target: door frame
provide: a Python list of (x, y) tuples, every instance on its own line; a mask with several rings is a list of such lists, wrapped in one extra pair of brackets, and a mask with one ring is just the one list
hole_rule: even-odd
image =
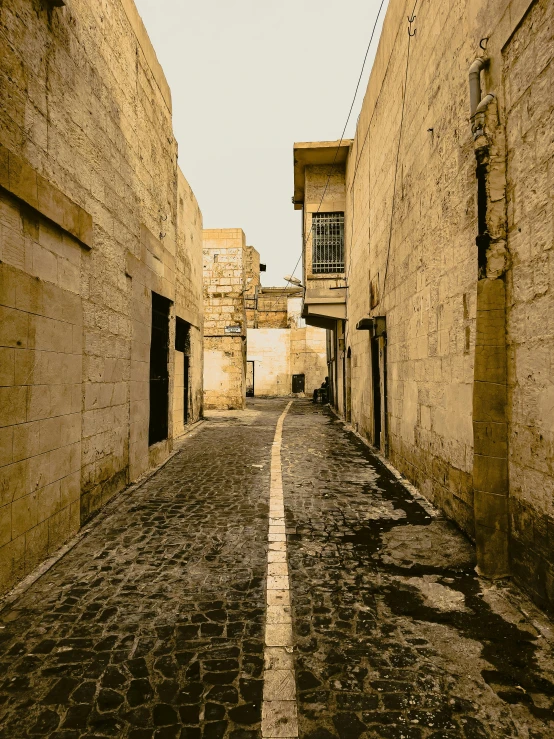
[[(246, 397), (255, 397), (255, 360), (247, 360), (246, 363)], [(248, 365), (252, 365), (252, 392), (249, 394), (248, 387)]]

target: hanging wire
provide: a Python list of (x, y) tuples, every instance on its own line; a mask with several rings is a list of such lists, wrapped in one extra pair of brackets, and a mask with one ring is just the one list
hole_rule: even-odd
[[(359, 89), (367, 60), (379, 19), (385, 0), (381, 0), (367, 47), (353, 97), (345, 124), (342, 131), (341, 137), (337, 146), (331, 167), (332, 168), (336, 162), (340, 148), (343, 142), (347, 127), (350, 120)], [(312, 232), (313, 226), (313, 213), (312, 215), (312, 223), (309, 231), (307, 235), (303, 240), (302, 250), (293, 271), (290, 276), (293, 276), (302, 258), (303, 254)], [(330, 182), (331, 174), (330, 170), (316, 213), (320, 212), (321, 207)], [(288, 280), (282, 293), (278, 296), (277, 301), (281, 299), (287, 290), (290, 280)]]
[[(405, 101), (408, 75), (410, 52), (411, 40), (416, 34), (416, 29), (412, 28), (416, 18), (415, 11), (419, 0), (415, 0), (411, 15), (407, 17), (408, 25), (408, 44), (404, 82), (402, 98), (401, 117), (395, 167), (395, 172), (393, 188), (393, 197), (387, 249), (387, 254), (382, 291), (379, 299), (379, 303), (384, 295), (390, 252), (395, 201), (396, 187), (399, 157), (405, 108)], [(357, 160), (353, 176), (353, 182), (354, 182), (363, 150), (367, 140), (371, 125), (371, 120), (365, 135), (363, 144)], [(347, 286), (352, 264), (352, 259), (349, 260), (346, 282)], [(349, 334), (349, 326), (347, 322), (345, 333), (345, 347)]]
[(395, 172), (393, 186), (393, 192), (387, 252), (382, 290), (379, 299), (379, 303), (384, 297), (388, 269), (393, 227), (394, 213), (396, 198), (396, 190), (399, 156), (402, 138), (403, 127), (405, 108), (405, 102), (407, 86), (409, 65), (411, 42), (416, 33), (416, 29), (411, 28), (416, 19), (415, 12), (417, 1), (416, 1), (411, 16), (408, 17), (408, 43), (404, 84), (402, 99), (401, 117), (395, 166)]

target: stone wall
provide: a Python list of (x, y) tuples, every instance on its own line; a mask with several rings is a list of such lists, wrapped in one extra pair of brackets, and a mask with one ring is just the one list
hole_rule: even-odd
[[(469, 533), (473, 533), (472, 469), (473, 465), (472, 397), (477, 265), (475, 254), (475, 163), (468, 121), (467, 74), (472, 52), (461, 2), (422, 3), (417, 14), (417, 34), (411, 40), (403, 119), (402, 102), (408, 47), (407, 1), (392, 2), (389, 6), (380, 45), (349, 158), (347, 176), (348, 317), (345, 347), (352, 352), (352, 422), (368, 439), (373, 437), (373, 416), (371, 354), (368, 332), (354, 330), (357, 322), (368, 315), (386, 315), (387, 347), (387, 396), (388, 452), (392, 462)], [(450, 62), (437, 65), (436, 74), (427, 74), (435, 54)]]
[(244, 409), (246, 394), (246, 366), (246, 314), (245, 301), (247, 254), (245, 235), (241, 229), (204, 229), (203, 237), (204, 328), (204, 406), (208, 409)]
[[(322, 329), (308, 326), (300, 316), (302, 299), (298, 297), (285, 296), (285, 328), (275, 326), (274, 314), (261, 310), (256, 328), (248, 327), (247, 340), (247, 351), (248, 361), (254, 361), (254, 396), (287, 396), (292, 394), (292, 377), (296, 374), (303, 374), (305, 378), (305, 395), (312, 397), (314, 389), (320, 387), (327, 373), (326, 331)], [(283, 289), (277, 295), (283, 295)], [(270, 288), (275, 291), (280, 289)]]
[(247, 355), (248, 361), (254, 361), (254, 397), (273, 396), (287, 396), (291, 394), (290, 335), (290, 329), (274, 328), (247, 328)]
[[(69, 537), (113, 495), (170, 452), (174, 430), (170, 413), (168, 439), (148, 447), (150, 340), (153, 291), (170, 300), (169, 403), (172, 407), (175, 316), (181, 316), (194, 326), (191, 352), (195, 355), (193, 418), (201, 412), (201, 217), (189, 187), (178, 173), (176, 144), (172, 131), (170, 91), (132, 0), (104, 3), (76, 0), (59, 9), (37, 0), (15, 0), (0, 4), (0, 262), (0, 590), (6, 590)], [(180, 212), (178, 193), (189, 201)]]
[(291, 289), (271, 287), (269, 288), (260, 288), (258, 292), (257, 300), (256, 319), (258, 327), (273, 328), (287, 328), (288, 324), (287, 305)]
[[(388, 454), (394, 464), (472, 537), (480, 526), (477, 544), (489, 572), (505, 573), (508, 566), (541, 604), (554, 603), (552, 529), (553, 514), (552, 349), (552, 182), (552, 1), (490, 0), (419, 2), (410, 38), (407, 19), (414, 5), (406, 0), (391, 0), (347, 165), (346, 184), (346, 235), (348, 306), (344, 351), (351, 351), (351, 419), (358, 431), (373, 441), (373, 393), (369, 331), (355, 331), (356, 322), (369, 316), (386, 316), (386, 413)], [(476, 57), (485, 57), (481, 94), (495, 93), (483, 118), (484, 134), (473, 137), (469, 117), (468, 69)], [(480, 222), (477, 167), (482, 170), (485, 208)], [(506, 469), (507, 441), (509, 445), (509, 480)], [(508, 525), (506, 506), (508, 499), (512, 524)]]
[(552, 536), (554, 528), (554, 213), (552, 201), (554, 193), (554, 36), (554, 3), (540, 0), (533, 3), (504, 48), (501, 58), (506, 111), (508, 228), (508, 248), (512, 263), (507, 282), (508, 306), (507, 319), (509, 423), (509, 460), (511, 527), (511, 555), (514, 572), (543, 602), (554, 603), (554, 550)]

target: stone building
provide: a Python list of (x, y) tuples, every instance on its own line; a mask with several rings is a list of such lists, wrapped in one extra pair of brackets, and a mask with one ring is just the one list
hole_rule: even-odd
[(178, 168), (168, 85), (132, 0), (51, 2), (47, 0), (13, 0), (0, 4), (0, 589), (4, 592), (60, 546), (113, 495), (169, 456), (175, 437), (202, 413), (202, 331), (201, 214), (191, 189)]
[(326, 334), (324, 330), (307, 325), (301, 315), (302, 291), (294, 287), (258, 287), (259, 279), (254, 292), (250, 291), (246, 296), (247, 314), (247, 379), (246, 394), (252, 396), (312, 396), (315, 389), (320, 387), (327, 373)]
[(377, 54), (353, 141), (295, 144), (294, 206), (304, 210), (304, 276), (306, 287), (303, 314), (309, 324), (328, 328), (334, 403), (341, 413), (476, 542), (480, 571), (493, 577), (512, 574), (542, 606), (554, 609), (554, 318), (553, 208), (554, 4), (551, 0), (472, 0), (466, 3), (417, 1), (414, 19), (412, 0), (390, 0)]
[[(250, 272), (255, 261), (254, 249), (246, 246), (245, 233), (240, 229), (204, 229), (203, 237), (204, 327), (204, 408), (209, 409), (241, 409), (245, 407), (246, 387), (246, 314), (245, 293), (247, 289), (247, 268)], [(256, 267), (259, 275), (259, 255)]]

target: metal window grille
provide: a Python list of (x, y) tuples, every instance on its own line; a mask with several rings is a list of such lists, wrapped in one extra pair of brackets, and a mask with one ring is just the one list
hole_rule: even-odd
[(336, 213), (314, 213), (312, 217), (312, 273), (319, 274), (344, 272), (344, 213), (334, 212)]

